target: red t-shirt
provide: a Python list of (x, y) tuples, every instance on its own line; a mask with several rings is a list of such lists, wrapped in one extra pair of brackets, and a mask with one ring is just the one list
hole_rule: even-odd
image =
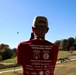
[(22, 65), (23, 69), (23, 75), (54, 75), (54, 71), (57, 58), (58, 52), (58, 46), (48, 41), (44, 40), (31, 40), (26, 42), (22, 42), (18, 45), (17, 54), (17, 63)]

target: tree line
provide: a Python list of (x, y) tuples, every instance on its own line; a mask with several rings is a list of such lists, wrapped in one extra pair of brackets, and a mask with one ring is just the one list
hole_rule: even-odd
[[(76, 36), (75, 38), (71, 37), (67, 39), (59, 40), (55, 41), (55, 45), (56, 43), (59, 47), (59, 50), (69, 51), (73, 51), (76, 50)], [(9, 46), (10, 45), (5, 44), (1, 43), (3, 44), (0, 44), (0, 60), (3, 60), (11, 58), (16, 56), (16, 48), (11, 49)]]
[(16, 56), (16, 48), (11, 49), (9, 46), (10, 45), (5, 44), (1, 43), (3, 44), (0, 44), (0, 60), (3, 60), (11, 58)]
[(59, 40), (55, 41), (55, 45), (56, 43), (59, 47), (59, 50), (63, 50), (67, 51), (76, 50), (76, 36), (75, 38), (71, 37), (67, 39)]

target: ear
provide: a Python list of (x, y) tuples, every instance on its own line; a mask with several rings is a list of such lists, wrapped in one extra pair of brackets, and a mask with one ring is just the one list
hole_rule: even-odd
[(35, 28), (33, 26), (32, 28), (33, 34), (35, 32)]

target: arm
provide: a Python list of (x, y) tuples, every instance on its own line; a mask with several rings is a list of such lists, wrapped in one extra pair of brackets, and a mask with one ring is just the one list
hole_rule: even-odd
[(34, 39), (34, 33), (32, 31), (31, 35), (30, 40)]

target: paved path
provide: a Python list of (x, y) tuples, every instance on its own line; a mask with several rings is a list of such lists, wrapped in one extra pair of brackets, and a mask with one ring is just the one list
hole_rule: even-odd
[(15, 69), (11, 70), (1, 71), (0, 74), (8, 72), (13, 72), (17, 71), (22, 70), (21, 68), (19, 69), (17, 69), (13, 70)]

